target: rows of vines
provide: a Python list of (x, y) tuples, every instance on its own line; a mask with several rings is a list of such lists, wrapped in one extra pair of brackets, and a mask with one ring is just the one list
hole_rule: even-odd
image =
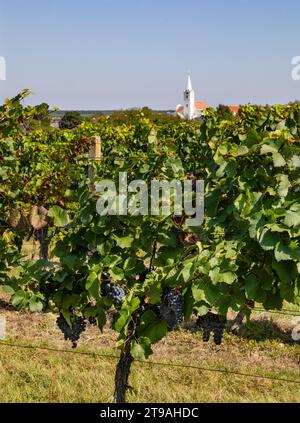
[[(133, 359), (146, 359), (152, 352), (151, 347), (182, 323), (196, 316), (205, 338), (209, 337), (210, 328), (214, 328), (215, 343), (220, 343), (228, 309), (249, 314), (256, 301), (267, 310), (281, 309), (284, 301), (300, 304), (300, 105), (264, 107), (244, 105), (235, 117), (226, 119), (211, 108), (207, 110), (201, 122), (179, 121), (158, 125), (142, 116), (135, 125), (110, 125), (109, 120), (82, 123), (80, 127), (70, 130), (46, 127), (38, 120), (48, 106), (26, 107), (22, 105), (25, 92), (0, 107), (0, 280), (15, 307), (28, 307), (33, 311), (52, 311), (59, 314), (58, 325), (75, 346), (88, 320), (103, 329), (109, 312), (112, 327), (119, 335), (120, 359), (116, 369), (115, 397), (118, 402), (124, 402)], [(187, 216), (141, 215), (99, 216), (96, 211), (97, 192), (90, 190), (87, 167), (93, 166), (95, 181), (108, 177), (118, 183), (119, 172), (127, 172), (129, 180), (178, 179), (203, 179), (205, 183), (205, 218), (201, 227), (189, 227), (186, 223)], [(29, 260), (22, 256), (22, 242), (31, 237), (36, 237), (47, 247), (38, 260)], [(95, 135), (101, 136), (102, 162), (90, 162), (88, 153), (91, 139)]]

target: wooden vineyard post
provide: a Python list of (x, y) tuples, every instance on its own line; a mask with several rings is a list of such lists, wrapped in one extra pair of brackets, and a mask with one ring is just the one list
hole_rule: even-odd
[[(100, 161), (101, 159), (101, 140), (100, 136), (95, 136), (91, 137), (91, 143), (89, 153), (89, 159), (95, 161)], [(88, 170), (88, 176), (90, 180), (90, 182), (89, 187), (91, 191), (95, 191), (93, 165), (89, 163)]]

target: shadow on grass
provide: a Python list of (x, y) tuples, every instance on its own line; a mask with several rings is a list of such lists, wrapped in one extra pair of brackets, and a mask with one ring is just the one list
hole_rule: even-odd
[(1, 310), (16, 311), (16, 309), (10, 302), (3, 299), (0, 299), (0, 310), (3, 309)]
[[(269, 318), (265, 317), (262, 317), (258, 319), (251, 319), (249, 323), (244, 322), (241, 328), (237, 334), (231, 333), (230, 329), (233, 323), (233, 320), (228, 320), (226, 326), (226, 332), (234, 336), (247, 340), (254, 340), (258, 342), (262, 342), (268, 340), (272, 340), (286, 344), (300, 344), (300, 341), (296, 341), (292, 339), (292, 332), (293, 328), (296, 324), (296, 322), (293, 326), (292, 317), (290, 324), (285, 324), (279, 323)], [(196, 333), (201, 332), (195, 321), (191, 321), (183, 324), (183, 328), (188, 331), (192, 333)]]
[[(244, 324), (238, 336), (245, 339), (258, 341), (273, 340), (288, 344), (300, 343), (292, 339), (292, 324), (286, 327), (282, 327), (276, 322), (271, 319), (266, 318), (262, 318), (258, 320), (250, 320), (250, 322)], [(230, 329), (230, 321), (228, 326)]]

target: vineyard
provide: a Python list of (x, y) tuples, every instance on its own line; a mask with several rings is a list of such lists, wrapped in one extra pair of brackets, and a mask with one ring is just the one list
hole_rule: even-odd
[[(197, 366), (196, 347), (208, 355), (222, 348), (222, 339), (234, 345), (251, 324), (251, 315), (273, 313), (300, 312), (300, 105), (263, 107), (249, 105), (241, 107), (236, 116), (225, 116), (213, 109), (207, 109), (201, 122), (174, 120), (153, 121), (141, 113), (136, 123), (112, 124), (109, 119), (85, 121), (73, 129), (52, 128), (44, 122), (49, 108), (45, 103), (35, 107), (22, 105), (29, 93), (25, 91), (0, 106), (0, 281), (10, 319), (24, 312), (27, 324), (37, 316), (55, 316), (57, 338), (68, 341), (68, 354), (88, 353), (80, 348), (82, 338), (86, 349), (89, 345), (86, 333), (98, 334), (100, 345), (116, 358), (116, 366), (110, 365), (110, 376), (114, 374), (114, 393), (106, 393), (122, 404), (139, 382), (132, 365), (138, 365), (140, 373), (153, 359), (149, 357), (170, 341), (179, 344), (185, 339), (185, 365)], [(99, 194), (94, 188), (97, 182), (106, 179), (114, 180), (118, 187), (120, 172), (126, 172), (131, 180), (141, 180), (149, 183), (153, 180), (204, 180), (205, 213), (203, 225), (192, 227), (187, 225), (188, 216), (164, 215), (128, 215), (100, 216), (95, 209)], [(287, 373), (283, 369), (277, 380), (294, 382), (294, 391), (299, 388), (300, 376), (298, 371)], [(288, 354), (299, 360), (299, 341), (284, 336), (291, 349)], [(101, 141), (101, 158), (91, 154), (96, 139)], [(91, 363), (96, 357), (97, 340), (90, 344)], [(254, 346), (245, 342), (239, 360)], [(16, 348), (17, 335), (10, 339), (11, 348)], [(242, 378), (246, 369), (235, 368)], [(99, 376), (103, 385), (106, 379)]]

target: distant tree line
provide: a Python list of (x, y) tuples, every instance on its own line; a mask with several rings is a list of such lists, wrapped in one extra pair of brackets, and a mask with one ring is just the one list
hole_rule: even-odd
[[(66, 111), (63, 115), (59, 122), (59, 129), (72, 129), (81, 125), (82, 121), (87, 121), (106, 122), (113, 126), (128, 124), (136, 125), (140, 121), (141, 117), (145, 117), (150, 121), (157, 125), (167, 124), (174, 122), (178, 122), (182, 119), (174, 114), (153, 110), (148, 107), (144, 107), (139, 109), (128, 109), (111, 112), (113, 113), (102, 112), (96, 115), (89, 114), (87, 115), (83, 115), (78, 111)], [(49, 109), (47, 104), (43, 103), (37, 109), (38, 113), (36, 113), (35, 118), (30, 122), (32, 127), (45, 129), (50, 126), (52, 113)], [(225, 120), (234, 120), (234, 115), (228, 105), (220, 104), (217, 108), (218, 115)], [(300, 102), (296, 100), (289, 103), (290, 106)], [(266, 109), (272, 106), (266, 105)]]
[(102, 113), (94, 118), (98, 121), (109, 121), (109, 123), (113, 125), (130, 124), (135, 124), (139, 121), (141, 117), (144, 117), (156, 124), (161, 124), (168, 123), (181, 120), (179, 117), (172, 114), (168, 114), (164, 112), (155, 111), (147, 107), (144, 107), (140, 109), (131, 109), (116, 111), (109, 115)]

